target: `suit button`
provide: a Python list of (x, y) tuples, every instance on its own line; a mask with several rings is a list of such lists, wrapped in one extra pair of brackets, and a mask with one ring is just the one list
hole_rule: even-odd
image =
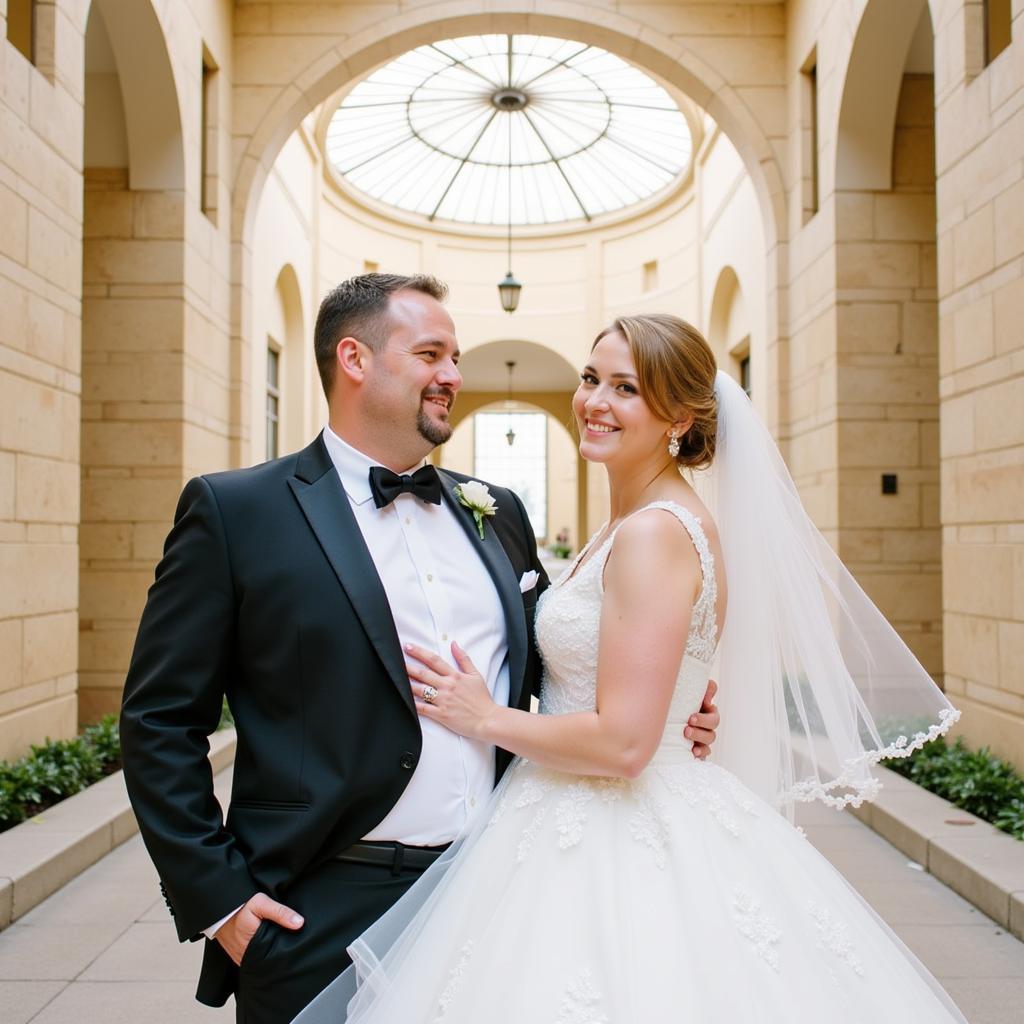
[(405, 770), (412, 770), (415, 766), (417, 762), (416, 756), (411, 752), (404, 752), (400, 759), (400, 767)]

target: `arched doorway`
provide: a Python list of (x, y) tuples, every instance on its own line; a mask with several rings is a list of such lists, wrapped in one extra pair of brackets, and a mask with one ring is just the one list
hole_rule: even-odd
[(138, 620), (182, 481), (186, 319), (183, 292), (185, 253), (185, 173), (178, 99), (161, 26), (148, 0), (130, 5), (94, 0), (87, 25), (85, 51), (82, 353), (81, 480), (78, 719), (84, 724), (117, 709)]
[[(439, 451), (439, 464), (475, 475), (480, 461), (480, 443), (474, 423), (477, 413), (540, 412), (545, 418), (546, 508), (544, 524), (533, 522), (538, 537), (550, 541), (564, 528), (569, 528), (569, 546), (576, 550), (589, 536), (591, 475), (578, 453), (577, 442), (571, 426), (571, 399), (578, 377), (577, 371), (555, 350), (530, 342), (509, 340), (485, 343), (468, 351), (459, 365), (465, 382), (453, 410), (452, 422), (455, 429), (452, 440)], [(512, 401), (509, 401), (507, 362), (514, 361)]]
[(708, 340), (714, 351), (719, 367), (729, 373), (739, 382), (749, 396), (752, 391), (753, 368), (751, 350), (751, 328), (742, 289), (735, 271), (731, 266), (726, 266), (720, 273), (713, 295), (708, 330)]
[(251, 420), (253, 424), (251, 462), (270, 460), (303, 447), (312, 433), (306, 412), (317, 404), (313, 400), (314, 373), (303, 308), (302, 292), (295, 267), (289, 262), (280, 269), (272, 288), (268, 289), (255, 320), (263, 332), (264, 344), (256, 346), (253, 353), (253, 379)]
[(872, 0), (866, 7), (853, 44), (839, 113), (835, 173), (836, 279), (835, 428), (831, 438), (836, 454), (836, 544), (840, 555), (927, 668), (940, 680), (943, 672), (939, 445), (938, 326), (936, 261), (934, 36), (927, 0), (895, 4)]

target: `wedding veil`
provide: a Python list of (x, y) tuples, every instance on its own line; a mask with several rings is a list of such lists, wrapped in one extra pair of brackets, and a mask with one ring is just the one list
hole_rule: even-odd
[(774, 806), (791, 814), (794, 802), (819, 800), (838, 808), (874, 797), (880, 785), (871, 768), (884, 758), (903, 757), (952, 727), (960, 715), (847, 570), (808, 517), (777, 446), (741, 388), (726, 373), (717, 372), (718, 426), (716, 454), (710, 469), (695, 474), (695, 484), (719, 528), (729, 595), (727, 616), (718, 650), (720, 731), (711, 756)]

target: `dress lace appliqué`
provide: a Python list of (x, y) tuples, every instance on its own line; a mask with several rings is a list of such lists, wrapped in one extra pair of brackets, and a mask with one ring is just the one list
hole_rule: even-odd
[(559, 835), (558, 847), (564, 850), (576, 845), (581, 841), (583, 834), (583, 827), (587, 819), (586, 806), (594, 797), (594, 791), (584, 780), (569, 786), (555, 808), (556, 829)]
[[(676, 765), (657, 769), (670, 792), (682, 798), (692, 807), (702, 807), (726, 831), (737, 838), (741, 835), (740, 821), (735, 811), (739, 810), (750, 816), (757, 817), (757, 812), (754, 802), (734, 777), (712, 764), (696, 761), (691, 765)], [(723, 782), (731, 803), (727, 802), (721, 791)]]
[(600, 1010), (599, 1005), (603, 997), (596, 987), (590, 969), (584, 969), (567, 987), (565, 996), (563, 998), (556, 1024), (608, 1024), (609, 1020), (608, 1016)]
[(459, 952), (459, 959), (449, 973), (448, 981), (438, 1000), (437, 1013), (432, 1024), (441, 1024), (464, 979), (465, 973), (474, 951), (474, 943), (470, 940), (465, 943)]
[(835, 919), (828, 909), (811, 902), (807, 909), (818, 931), (820, 944), (848, 966), (857, 977), (864, 977), (863, 965), (856, 953), (846, 925), (842, 922)]
[(737, 928), (751, 943), (757, 955), (767, 963), (777, 973), (780, 969), (780, 956), (776, 948), (782, 937), (782, 932), (775, 920), (762, 910), (761, 904), (739, 885), (733, 889), (733, 919)]
[(656, 799), (647, 787), (638, 787), (637, 800), (639, 805), (630, 819), (629, 826), (632, 837), (652, 849), (656, 866), (662, 870), (666, 864), (666, 854), (669, 842), (669, 833), (668, 812), (664, 805)]
[(633, 806), (627, 822), (631, 837), (652, 850), (656, 865), (661, 868), (665, 864), (669, 838), (669, 809), (656, 799), (645, 781), (608, 777), (576, 777), (543, 770), (525, 761), (521, 766), (522, 777), (514, 780), (500, 802), (489, 824), (493, 825), (511, 810), (531, 810), (531, 816), (522, 829), (517, 849), (517, 862), (522, 863), (530, 856), (550, 819), (557, 848), (564, 851), (577, 846), (584, 838), (589, 806), (595, 801), (606, 804), (627, 800)]

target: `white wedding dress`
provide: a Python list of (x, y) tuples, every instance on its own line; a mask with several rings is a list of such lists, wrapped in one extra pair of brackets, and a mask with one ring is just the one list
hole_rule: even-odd
[[(568, 775), (522, 760), (514, 762), (477, 827), (444, 862), (434, 866), (395, 909), (352, 947), (361, 984), (347, 1016), (350, 1024), (649, 1024), (690, 1021), (714, 1024), (875, 1024), (937, 1024), (964, 1019), (939, 986), (802, 833), (721, 767), (693, 759), (682, 729), (703, 698), (716, 645), (716, 582), (714, 560), (699, 520), (679, 504), (658, 502), (689, 530), (704, 576), (661, 745), (646, 769), (634, 780)], [(614, 540), (613, 532), (581, 566), (543, 594), (537, 616), (537, 635), (545, 666), (540, 711), (559, 714), (595, 709), (603, 569)], [(322, 998), (301, 1014), (300, 1023), (325, 1021)]]

